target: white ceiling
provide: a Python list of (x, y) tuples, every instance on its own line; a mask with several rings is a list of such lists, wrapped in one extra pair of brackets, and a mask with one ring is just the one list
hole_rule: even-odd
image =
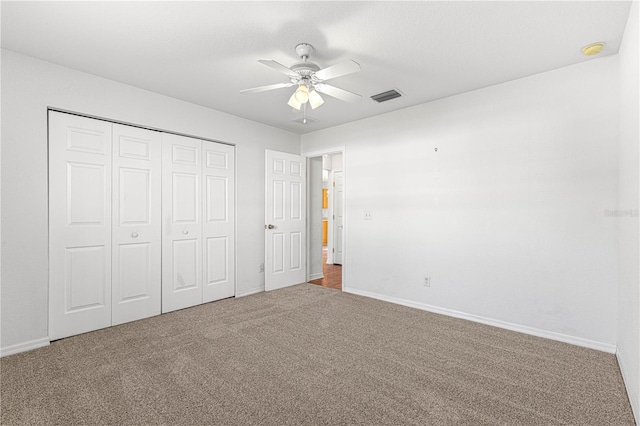
[[(456, 2), (217, 2), (211, 1), (189, 2), (1, 2), (2, 47), (55, 63), (298, 133), (305, 133), (589, 60), (581, 52), (582, 46), (603, 40), (607, 47), (598, 57), (617, 53), (630, 8), (630, 1)], [(329, 81), (334, 85), (363, 95), (360, 103), (349, 104), (324, 96), (326, 104), (306, 114), (320, 122), (307, 126), (290, 121), (302, 115), (285, 104), (295, 88), (289, 88), (257, 94), (239, 94), (241, 89), (288, 81), (285, 76), (259, 63), (257, 59), (273, 59), (287, 66), (299, 61), (293, 48), (300, 42), (311, 43), (316, 49), (311, 59), (323, 68), (350, 59), (360, 63), (363, 71)], [(368, 97), (396, 87), (407, 96), (381, 104), (376, 103)]]

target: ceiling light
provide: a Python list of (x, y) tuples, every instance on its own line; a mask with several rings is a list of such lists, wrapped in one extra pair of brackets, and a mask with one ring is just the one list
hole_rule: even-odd
[(599, 53), (603, 50), (605, 43), (603, 42), (597, 42), (584, 47), (582, 49), (583, 54), (587, 56), (591, 56), (595, 55)]
[(300, 85), (294, 94), (295, 98), (299, 103), (303, 104), (307, 102), (309, 98), (309, 92), (308, 88), (304, 85)]
[(314, 109), (318, 107), (324, 103), (324, 101), (318, 92), (314, 90), (313, 90), (309, 92), (308, 97), (309, 103), (313, 110)]
[(300, 110), (302, 103), (299, 102), (296, 98), (297, 90), (290, 98), (288, 102), (288, 106), (289, 105), (293, 108)]

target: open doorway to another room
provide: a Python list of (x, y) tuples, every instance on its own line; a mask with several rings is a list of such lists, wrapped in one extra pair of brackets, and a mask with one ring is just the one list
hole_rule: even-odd
[(314, 198), (309, 204), (309, 215), (310, 221), (309, 238), (309, 266), (310, 272), (308, 282), (326, 287), (342, 290), (344, 256), (343, 251), (344, 245), (343, 241), (344, 227), (343, 206), (344, 202), (343, 179), (344, 173), (342, 152), (325, 154), (320, 157), (309, 158), (309, 195)]

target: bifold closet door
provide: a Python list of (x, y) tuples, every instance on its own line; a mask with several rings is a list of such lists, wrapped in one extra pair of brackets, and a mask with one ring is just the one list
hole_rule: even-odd
[(111, 194), (112, 186), (111, 161), (112, 123), (61, 113), (49, 112), (49, 263), (50, 271), (49, 312), (49, 338), (52, 340), (106, 327), (111, 325)]
[(112, 247), (112, 326), (160, 314), (161, 308), (161, 136), (159, 132), (128, 126), (113, 124)]
[(235, 291), (234, 258), (235, 249), (234, 242), (235, 197), (234, 190), (235, 186), (234, 175), (235, 160), (233, 146), (203, 141), (203, 188), (204, 212), (203, 223), (204, 265), (203, 302), (209, 302), (233, 296)]
[(235, 219), (235, 166), (234, 147), (222, 144), (169, 134), (163, 134), (163, 165), (162, 202), (163, 206), (162, 297), (162, 312), (167, 312), (233, 296), (235, 291), (234, 257), (235, 249), (234, 227)]
[(162, 309), (163, 313), (196, 305), (202, 303), (202, 189), (202, 142), (196, 139), (170, 134), (162, 134), (162, 151), (162, 193), (163, 234), (162, 239)]
[(49, 261), (50, 266), (49, 305), (49, 335), (52, 340), (152, 316), (234, 295), (235, 276), (234, 207), (234, 150), (231, 146), (73, 115), (50, 111), (49, 116)]

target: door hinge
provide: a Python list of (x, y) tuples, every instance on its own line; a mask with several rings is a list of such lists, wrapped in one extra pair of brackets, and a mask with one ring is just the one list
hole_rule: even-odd
[(335, 182), (333, 182), (333, 187), (335, 187)]
[(334, 215), (332, 217), (335, 221), (335, 215)]
[(335, 249), (333, 247), (332, 249), (332, 253), (335, 253)]

